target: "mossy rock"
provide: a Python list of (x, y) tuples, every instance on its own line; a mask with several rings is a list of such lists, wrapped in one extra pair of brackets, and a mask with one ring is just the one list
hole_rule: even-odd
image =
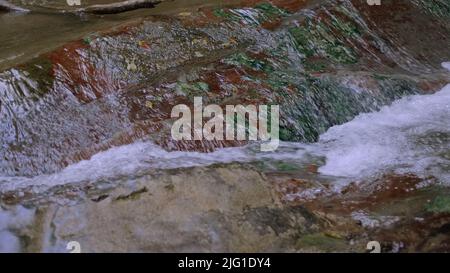
[(414, 0), (414, 2), (422, 8), (428, 13), (435, 16), (445, 18), (450, 18), (450, 1), (446, 0)]
[(23, 81), (24, 87), (26, 86), (28, 93), (32, 96), (29, 96), (33, 99), (38, 99), (42, 97), (50, 91), (53, 85), (54, 80), (54, 76), (52, 74), (52, 70), (53, 66), (51, 62), (48, 58), (44, 57), (38, 57), (28, 62), (18, 66), (18, 70), (20, 71), (22, 75), (34, 82), (35, 84), (30, 85), (27, 81)]
[(247, 67), (257, 71), (262, 71), (268, 73), (270, 73), (274, 70), (272, 66), (266, 61), (253, 58), (244, 53), (238, 53), (225, 60), (225, 63), (237, 66)]
[(450, 213), (450, 195), (442, 195), (437, 197), (436, 197), (431, 203), (426, 206), (426, 210), (429, 212), (438, 213)]
[(227, 20), (232, 21), (240, 21), (240, 17), (230, 12), (226, 9), (215, 9), (213, 12), (213, 14), (217, 17)]
[(329, 236), (323, 233), (316, 233), (312, 234), (309, 234), (300, 238), (297, 242), (297, 247), (301, 249), (306, 248), (308, 249), (313, 248), (319, 251), (327, 252), (334, 251), (342, 251), (348, 248), (348, 246), (345, 240)]
[(280, 17), (285, 16), (289, 14), (286, 10), (279, 8), (275, 6), (270, 3), (262, 3), (255, 6), (256, 9), (261, 11), (264, 15), (270, 18)]
[(177, 84), (177, 89), (187, 96), (188, 97), (201, 96), (208, 92), (209, 92), (210, 88), (208, 84), (204, 82), (187, 83), (181, 82)]
[(300, 169), (298, 165), (291, 163), (279, 161), (280, 162), (275, 162), (274, 164), (277, 170), (280, 171), (285, 172), (296, 171)]

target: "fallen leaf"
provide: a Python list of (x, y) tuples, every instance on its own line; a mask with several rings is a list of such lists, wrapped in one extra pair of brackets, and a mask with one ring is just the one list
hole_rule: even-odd
[(146, 49), (150, 49), (150, 45), (145, 41), (141, 41), (143, 40), (139, 41), (138, 42), (139, 47)]

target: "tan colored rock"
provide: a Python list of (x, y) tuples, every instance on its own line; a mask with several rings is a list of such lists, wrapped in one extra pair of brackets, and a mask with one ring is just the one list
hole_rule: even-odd
[[(70, 241), (79, 241), (83, 252), (209, 252), (214, 251), (235, 252), (292, 251), (296, 236), (302, 232), (315, 229), (314, 217), (301, 207), (282, 207), (264, 176), (248, 167), (235, 165), (225, 167), (195, 168), (185, 170), (169, 171), (136, 179), (132, 186), (120, 186), (101, 198), (90, 198), (75, 206), (57, 205), (53, 204), (42, 210), (36, 220), (35, 231), (40, 235), (32, 235), (33, 238), (42, 237), (32, 242), (40, 245), (40, 251), (65, 251), (66, 244)], [(37, 245), (31, 245), (28, 250), (36, 250)]]

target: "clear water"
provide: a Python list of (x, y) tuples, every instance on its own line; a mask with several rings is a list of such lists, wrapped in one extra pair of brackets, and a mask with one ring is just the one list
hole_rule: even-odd
[[(45, 11), (26, 13), (0, 13), (0, 71), (17, 64), (22, 63), (34, 57), (58, 47), (69, 41), (79, 39), (87, 34), (125, 24), (146, 16), (171, 14), (185, 11), (189, 11), (200, 7), (213, 6), (219, 7), (238, 2), (234, 0), (230, 1), (214, 0), (175, 0), (161, 3), (156, 7), (152, 9), (142, 9), (119, 14), (98, 16), (90, 15), (91, 16), (84, 15), (82, 16)], [(71, 8), (66, 5), (63, 5), (66, 1), (56, 0), (42, 0), (37, 2), (41, 7), (66, 8)], [(82, 0), (82, 5), (102, 4), (116, 2), (112, 0)], [(21, 1), (10, 1), (19, 5)]]
[(435, 176), (441, 183), (450, 185), (450, 84), (433, 95), (419, 95), (403, 98), (377, 112), (360, 115), (348, 123), (330, 128), (325, 134), (321, 135), (319, 142), (314, 144), (294, 143), (282, 143), (277, 151), (269, 153), (259, 152), (259, 145), (250, 145), (246, 147), (222, 149), (209, 154), (193, 152), (167, 152), (151, 142), (140, 142), (113, 148), (95, 155), (91, 159), (74, 164), (55, 174), (37, 176), (32, 178), (18, 177), (0, 177), (0, 190), (11, 190), (34, 185), (52, 186), (70, 183), (93, 182), (100, 180), (114, 180), (122, 177), (138, 175), (152, 169), (168, 169), (210, 165), (216, 163), (274, 161), (283, 161), (300, 166), (305, 166), (314, 162), (324, 162), (319, 169), (320, 174), (333, 177), (340, 183), (367, 179), (385, 173), (411, 173), (421, 177)]
[[(319, 142), (313, 144), (297, 143), (282, 143), (276, 152), (268, 153), (259, 152), (259, 143), (252, 144), (245, 147), (222, 149), (210, 154), (191, 152), (168, 152), (151, 142), (138, 141), (132, 144), (113, 148), (95, 155), (90, 159), (71, 165), (56, 173), (31, 177), (9, 176), (0, 176), (0, 192), (13, 190), (17, 191), (30, 186), (49, 187), (74, 183), (108, 181), (113, 182), (144, 174), (150, 170), (183, 168), (195, 166), (206, 166), (218, 163), (240, 162), (269, 164), (281, 161), (300, 168), (314, 164), (319, 165), (318, 175), (325, 177), (339, 185), (344, 185), (350, 182), (375, 178), (387, 173), (414, 174), (420, 177), (434, 176), (444, 185), (450, 185), (450, 84), (435, 94), (410, 96), (396, 101), (377, 112), (361, 114), (347, 123), (333, 127), (320, 136)], [(204, 5), (225, 5), (230, 1), (207, 1), (180, 0), (166, 2), (154, 9), (129, 12), (124, 14), (98, 17), (90, 16), (61, 15), (48, 13), (24, 14), (0, 14), (0, 71), (7, 67), (24, 62), (35, 56), (89, 33), (132, 21), (143, 16), (180, 12)], [(0, 210), (0, 252), (20, 251), (20, 241), (9, 230), (18, 229), (30, 223), (34, 211), (19, 207), (9, 211)], [(241, 9), (239, 15), (254, 21), (254, 13)], [(24, 113), (22, 104), (17, 101), (18, 108), (10, 112), (18, 115)], [(444, 62), (442, 66), (450, 70), (450, 62)], [(18, 92), (28, 88), (15, 88)], [(94, 3), (107, 2), (107, 0), (100, 0)], [(38, 115), (35, 120), (42, 122)], [(79, 128), (75, 121), (73, 127)], [(112, 124), (110, 119), (103, 120)], [(29, 82), (31, 87), (36, 83)], [(53, 115), (61, 115), (58, 111)]]
[[(168, 152), (150, 142), (139, 142), (129, 145), (114, 148), (94, 155), (90, 160), (78, 162), (56, 173), (31, 177), (0, 177), (0, 189), (14, 189), (30, 185), (55, 185), (88, 181), (93, 182), (104, 179), (113, 180), (142, 172), (151, 169), (168, 169), (233, 162), (250, 162), (282, 160), (293, 164), (302, 165), (320, 162), (319, 172), (323, 175), (334, 177), (341, 182), (368, 178), (384, 172), (413, 173), (420, 176), (434, 176), (444, 183), (449, 183), (450, 101), (450, 87), (448, 86), (439, 92), (432, 95), (413, 96), (402, 99), (376, 113), (362, 114), (345, 124), (331, 128), (320, 137), (320, 141), (315, 144), (291, 143), (283, 143), (278, 151), (271, 153), (258, 153), (257, 145), (240, 148), (223, 149), (210, 154), (179, 152)], [(87, 33), (132, 21), (147, 15), (164, 14), (186, 11), (206, 5), (220, 6), (225, 5), (225, 1), (196, 1), (178, 0), (163, 3), (154, 9), (139, 10), (118, 15), (104, 16), (80, 16), (49, 13), (32, 13), (28, 14), (12, 13), (0, 15), (0, 69), (28, 59), (63, 43), (80, 37)], [(18, 108), (10, 111), (14, 115), (20, 115), (23, 104), (17, 101)], [(253, 14), (245, 10), (236, 10), (246, 17), (252, 20)], [(109, 126), (114, 126), (109, 118), (104, 118), (103, 122), (108, 122)], [(88, 2), (93, 4), (106, 2), (102, 0)], [(12, 88), (17, 92), (29, 88)], [(70, 115), (69, 106), (62, 109)], [(442, 67), (447, 68), (449, 63), (443, 62)], [(78, 128), (78, 123), (74, 122), (74, 128)], [(38, 123), (43, 121), (37, 116)], [(51, 0), (44, 3), (51, 5)], [(28, 83), (31, 88), (35, 83)], [(13, 78), (20, 78), (19, 74)], [(17, 102), (15, 96), (12, 101)], [(13, 130), (14, 124), (9, 129)], [(91, 116), (99, 116), (95, 113)], [(86, 135), (83, 131), (80, 135)]]

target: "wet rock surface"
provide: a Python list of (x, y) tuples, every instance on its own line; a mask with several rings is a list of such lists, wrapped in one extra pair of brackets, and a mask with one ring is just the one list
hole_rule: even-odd
[[(449, 79), (436, 60), (446, 59), (448, 26), (441, 18), (431, 17), (412, 4), (404, 3), (399, 7), (393, 6), (403, 18), (398, 22), (408, 22), (408, 27), (425, 27), (416, 31), (428, 35), (423, 41), (440, 41), (443, 48), (427, 52), (422, 50), (420, 40), (412, 43), (395, 24), (376, 24), (378, 14), (364, 6), (354, 5), (349, 1), (323, 3), (311, 10), (310, 14), (301, 9), (294, 12), (284, 8), (280, 0), (280, 7), (265, 3), (246, 8), (205, 9), (185, 15), (147, 18), (103, 33), (92, 34), (79, 41), (69, 43), (32, 61), (0, 73), (2, 98), (2, 145), (0, 156), (5, 159), (0, 165), (1, 172), (8, 175), (30, 176), (57, 171), (114, 145), (121, 145), (147, 138), (153, 139), (168, 150), (196, 150), (206, 152), (222, 147), (240, 145), (235, 142), (173, 142), (170, 137), (170, 109), (181, 102), (192, 106), (194, 96), (203, 96), (204, 103), (231, 104), (281, 104), (281, 139), (289, 141), (314, 141), (331, 126), (344, 123), (362, 112), (372, 111), (405, 95), (429, 92), (442, 86)], [(267, 24), (272, 22), (278, 24), (267, 29)], [(293, 9), (298, 7), (291, 7), (288, 0), (284, 6)]]
[[(53, 201), (41, 200), (37, 210), (32, 228), (19, 234), (26, 240), (25, 251), (64, 251), (68, 241), (79, 241), (86, 252), (121, 252), (125, 251), (154, 252), (209, 252), (213, 251), (238, 252), (282, 251), (294, 250), (293, 239), (305, 233), (317, 230), (319, 223), (313, 215), (301, 206), (284, 207), (278, 201), (271, 186), (262, 174), (248, 167), (235, 165), (162, 172), (137, 178), (122, 185), (100, 192), (93, 190), (77, 192), (71, 197), (68, 191)], [(20, 201), (32, 207), (37, 201), (32, 199)]]
[[(366, 246), (369, 241), (381, 242), (383, 252), (440, 252), (449, 250), (448, 231), (449, 212), (448, 189), (412, 176), (408, 177), (388, 176), (366, 185), (351, 185), (338, 192), (331, 191), (327, 184), (316, 181), (301, 181), (295, 172), (263, 172), (249, 165), (234, 163), (175, 170), (151, 171), (145, 175), (112, 183), (76, 184), (57, 187), (38, 193), (31, 188), (23, 189), (21, 194), (4, 193), (0, 195), (4, 211), (18, 216), (7, 218), (12, 224), (5, 223), (5, 230), (20, 246), (18, 250), (26, 252), (66, 252), (66, 244), (71, 241), (79, 242), (84, 252), (311, 252), (366, 252)], [(302, 194), (308, 195), (315, 188), (315, 198), (303, 198)], [(286, 198), (294, 193), (298, 198)]]

